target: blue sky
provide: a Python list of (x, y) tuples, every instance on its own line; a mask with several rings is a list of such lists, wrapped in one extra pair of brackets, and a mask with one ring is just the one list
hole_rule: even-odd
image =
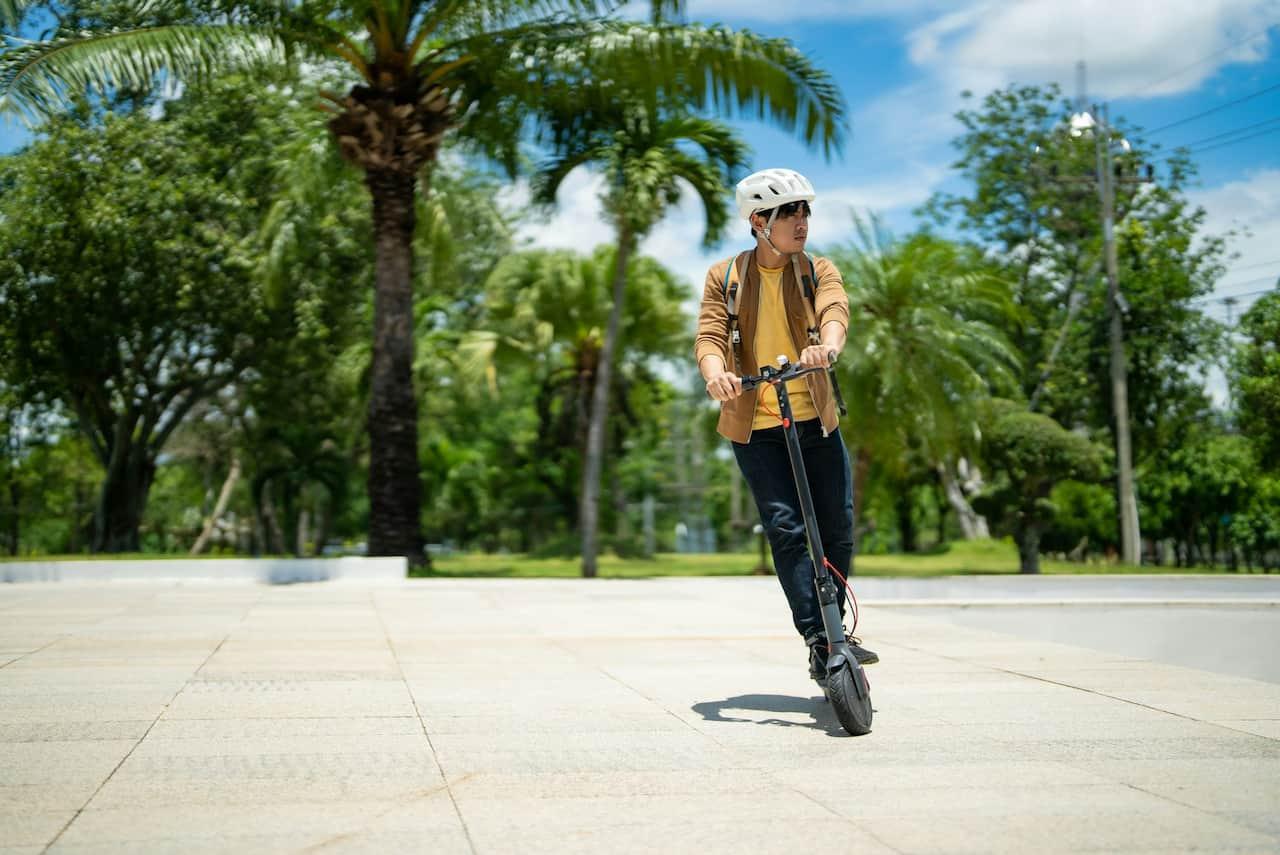
[[(689, 19), (745, 27), (763, 35), (787, 37), (838, 81), (848, 105), (851, 128), (842, 156), (828, 161), (778, 129), (750, 121), (735, 122), (755, 151), (754, 167), (789, 166), (808, 174), (820, 191), (811, 233), (817, 247), (851, 237), (849, 208), (876, 212), (898, 233), (913, 228), (912, 209), (936, 190), (963, 188), (949, 167), (955, 156), (949, 144), (960, 129), (953, 117), (965, 88), (979, 95), (1009, 83), (1057, 83), (1074, 95), (1076, 61), (1085, 60), (1090, 100), (1109, 101), (1112, 111), (1150, 129), (1194, 118), (1151, 137), (1167, 146), (1209, 140), (1195, 158), (1202, 172), (1191, 198), (1207, 210), (1209, 232), (1245, 227), (1254, 233), (1232, 244), (1239, 256), (1214, 295), (1252, 294), (1273, 284), (1280, 273), (1280, 0), (830, 0), (801, 3), (688, 0)], [(595, 177), (582, 169), (565, 183), (554, 218), (525, 226), (524, 237), (533, 245), (589, 248), (612, 237), (600, 217)], [(689, 198), (652, 233), (643, 250), (660, 258), (699, 289), (707, 265), (749, 243), (744, 231), (707, 253), (700, 246), (702, 216), (695, 199)], [(26, 135), (7, 123), (0, 130), (0, 152), (14, 149)], [(1253, 139), (1235, 143), (1236, 136), (1213, 137), (1268, 121)], [(1219, 301), (1208, 301), (1205, 309), (1223, 319), (1228, 308)], [(1245, 296), (1233, 311), (1237, 313), (1257, 296)]]

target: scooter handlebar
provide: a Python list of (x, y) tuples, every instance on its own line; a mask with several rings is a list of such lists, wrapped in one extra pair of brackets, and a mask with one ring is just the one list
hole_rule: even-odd
[(777, 370), (767, 365), (760, 375), (747, 375), (739, 377), (743, 392), (749, 391), (762, 384), (769, 383), (785, 383), (811, 373), (827, 370), (835, 362), (834, 357), (827, 366), (802, 367), (797, 364), (785, 362)]

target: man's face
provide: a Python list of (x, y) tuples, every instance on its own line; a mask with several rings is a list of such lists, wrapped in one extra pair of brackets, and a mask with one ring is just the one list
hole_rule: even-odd
[[(811, 210), (808, 202), (800, 201), (785, 204), (779, 207), (773, 223), (770, 239), (773, 245), (780, 253), (787, 254), (797, 253), (803, 251), (807, 236)], [(770, 212), (752, 214), (752, 227), (761, 235), (768, 222)]]

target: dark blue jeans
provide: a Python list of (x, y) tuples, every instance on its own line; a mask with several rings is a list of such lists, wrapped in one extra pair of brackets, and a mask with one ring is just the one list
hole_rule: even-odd
[[(803, 516), (788, 455), (782, 426), (754, 430), (747, 444), (733, 442), (734, 455), (754, 497), (772, 552), (775, 570), (788, 601), (796, 630), (806, 639), (826, 635), (815, 588), (813, 564), (808, 551)], [(853, 489), (848, 455), (838, 429), (824, 438), (819, 419), (796, 423), (801, 449), (823, 549), (828, 561), (848, 577), (853, 549)], [(841, 614), (844, 610), (845, 591), (839, 587)]]

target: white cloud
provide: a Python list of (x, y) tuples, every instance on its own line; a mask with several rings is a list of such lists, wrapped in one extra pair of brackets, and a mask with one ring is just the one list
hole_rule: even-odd
[[(613, 244), (616, 240), (614, 229), (605, 219), (600, 201), (603, 180), (600, 175), (585, 168), (578, 168), (567, 177), (557, 196), (557, 206), (539, 221), (537, 214), (528, 217), (518, 230), (518, 239), (535, 248), (563, 248), (589, 254), (599, 244)], [(641, 244), (640, 252), (656, 259), (687, 283), (691, 294), (700, 299), (703, 280), (709, 265), (733, 250), (705, 250), (702, 246), (705, 222), (700, 200), (691, 190), (686, 189), (679, 204), (671, 209)], [(503, 202), (516, 209), (527, 206), (530, 194), (526, 183), (520, 182), (504, 194)]]
[[(573, 249), (587, 253), (602, 243), (611, 243), (614, 239), (614, 231), (603, 218), (599, 199), (602, 183), (601, 178), (585, 169), (577, 169), (569, 174), (559, 189), (556, 208), (543, 214), (537, 209), (530, 210), (517, 232), (518, 238), (537, 248)], [(500, 201), (511, 210), (524, 210), (530, 207), (530, 191), (526, 181), (522, 179), (501, 194)]]
[(1245, 232), (1230, 243), (1231, 249), (1239, 255), (1215, 290), (1215, 297), (1225, 297), (1272, 288), (1280, 275), (1280, 169), (1265, 169), (1248, 173), (1244, 179), (1230, 182), (1215, 188), (1188, 193), (1191, 202), (1204, 208), (1207, 215), (1203, 231), (1208, 234), (1221, 234), (1231, 230)]
[(713, 22), (725, 19), (771, 22), (786, 22), (800, 20), (841, 20), (874, 17), (904, 17), (949, 7), (953, 4), (943, 0), (811, 0), (799, 3), (745, 3), (740, 0), (688, 0), (687, 13), (690, 20)]
[[(1205, 312), (1219, 321), (1233, 322), (1257, 300), (1260, 292), (1275, 288), (1280, 276), (1280, 169), (1268, 169), (1248, 173), (1245, 179), (1230, 182), (1220, 186), (1187, 194), (1191, 202), (1204, 208), (1207, 216), (1202, 231), (1207, 234), (1221, 234), (1233, 230), (1244, 233), (1230, 243), (1230, 248), (1240, 256), (1230, 263), (1230, 268), (1215, 287), (1212, 298), (1203, 304)], [(1216, 364), (1209, 369), (1205, 385), (1217, 407), (1225, 407), (1230, 399), (1225, 374)], [(1229, 306), (1221, 300), (1230, 296), (1238, 301)]]
[(907, 36), (911, 60), (941, 77), (954, 75), (957, 71), (986, 72), (1009, 81), (1036, 83), (1059, 79), (1073, 87), (1075, 63), (1083, 58), (1087, 64), (1091, 94), (1114, 98), (1135, 94), (1146, 98), (1193, 90), (1225, 64), (1259, 62), (1266, 58), (1269, 42), (1264, 28), (1274, 23), (1280, 8), (1278, 0), (1128, 0), (1078, 0), (1069, 4), (1056, 0), (979, 2), (918, 27)]

